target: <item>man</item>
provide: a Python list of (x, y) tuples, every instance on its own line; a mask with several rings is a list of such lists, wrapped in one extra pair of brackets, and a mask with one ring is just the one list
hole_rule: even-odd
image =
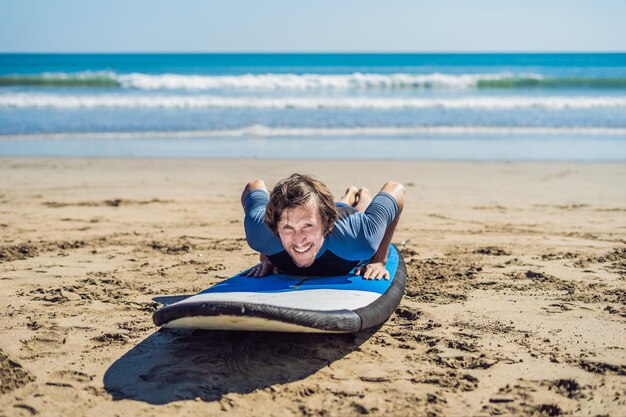
[(389, 279), (389, 273), (385, 267), (389, 247), (403, 208), (405, 192), (403, 186), (396, 182), (387, 182), (373, 200), (367, 188), (350, 187), (340, 202), (335, 203), (332, 195), (323, 183), (307, 175), (294, 174), (276, 184), (270, 195), (262, 179), (257, 179), (247, 184), (242, 194), (241, 199), (245, 214), (244, 226), (248, 243), (252, 249), (260, 252), (260, 262), (248, 271), (247, 276), (262, 277), (271, 272), (281, 272), (296, 275), (310, 275), (329, 276), (346, 274), (363, 261), (370, 260), (368, 264), (358, 268), (356, 273), (366, 279)]

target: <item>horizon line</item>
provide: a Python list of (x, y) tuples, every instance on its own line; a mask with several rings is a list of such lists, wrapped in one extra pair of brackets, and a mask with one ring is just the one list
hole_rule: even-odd
[(560, 51), (556, 50), (552, 51), (507, 51), (504, 50), (500, 51), (0, 51), (0, 54), (80, 54), (88, 55), (93, 54), (117, 54), (121, 55), (126, 54), (170, 54), (174, 55), (179, 54), (212, 54), (231, 55), (242, 54), (251, 55), (255, 54), (260, 55), (280, 54), (287, 55), (392, 55), (420, 55), (443, 54), (466, 54), (470, 55), (489, 54), (509, 54), (513, 55), (536, 54), (626, 54), (626, 50), (586, 51)]

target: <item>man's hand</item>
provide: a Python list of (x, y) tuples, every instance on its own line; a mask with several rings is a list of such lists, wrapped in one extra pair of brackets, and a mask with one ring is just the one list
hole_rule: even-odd
[(249, 277), (259, 278), (267, 275), (270, 273), (278, 274), (280, 272), (271, 262), (267, 256), (260, 254), (260, 262), (256, 265), (251, 268), (245, 275)]
[(361, 275), (365, 279), (371, 280), (372, 279), (378, 280), (383, 279), (388, 280), (390, 279), (390, 275), (383, 262), (372, 262), (368, 264), (360, 267), (356, 269), (355, 275)]

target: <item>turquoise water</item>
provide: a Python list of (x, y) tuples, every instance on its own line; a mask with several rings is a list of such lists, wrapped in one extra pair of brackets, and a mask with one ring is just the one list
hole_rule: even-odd
[(626, 54), (0, 54), (0, 155), (142, 156), (183, 157), (480, 159), (626, 160)]

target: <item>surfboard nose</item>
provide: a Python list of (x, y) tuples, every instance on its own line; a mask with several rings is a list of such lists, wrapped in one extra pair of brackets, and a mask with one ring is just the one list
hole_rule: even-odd
[(376, 326), (385, 322), (397, 307), (403, 295), (406, 281), (406, 268), (403, 258), (393, 244), (389, 251), (387, 266), (391, 275), (391, 280), (366, 280), (353, 274), (331, 277), (276, 275), (269, 275), (261, 279), (254, 279), (238, 274), (198, 294), (157, 310), (153, 315), (155, 325), (167, 328), (179, 328), (221, 330), (277, 331), (294, 332), (355, 332)]

